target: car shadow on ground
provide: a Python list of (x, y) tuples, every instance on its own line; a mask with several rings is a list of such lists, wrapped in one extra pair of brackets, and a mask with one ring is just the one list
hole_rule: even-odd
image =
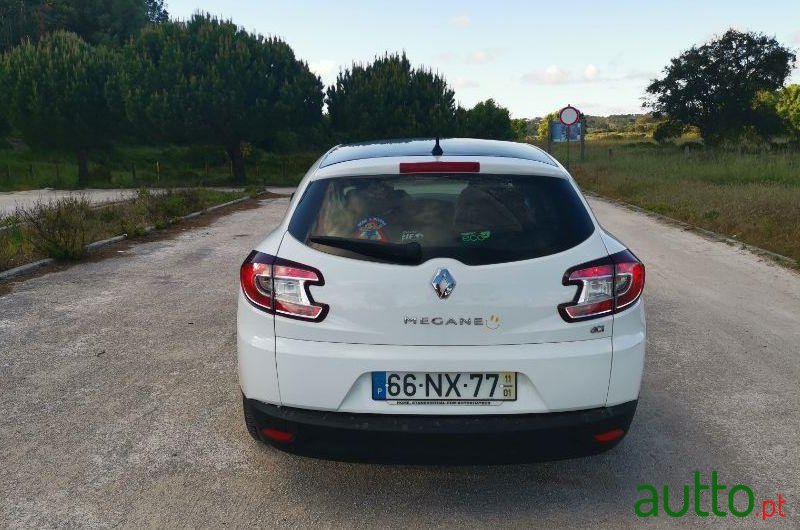
[[(720, 461), (709, 461), (709, 455), (717, 454), (715, 459), (733, 461), (732, 455), (725, 456), (704, 434), (704, 426), (690, 410), (676, 410), (676, 404), (662, 396), (644, 393), (630, 432), (620, 445), (608, 452), (588, 457), (537, 463), (505, 465), (415, 466), (346, 463), (285, 454), (271, 463), (270, 475), (286, 473), (288, 484), (303, 483), (303, 489), (294, 492), (293, 501), (324, 511), (327, 506), (350, 505), (354, 502), (375, 503), (393, 511), (403, 504), (414, 513), (434, 513), (445, 505), (464, 514), (481, 511), (485, 516), (487, 505), (493, 512), (513, 514), (522, 507), (536, 506), (537, 511), (550, 512), (568, 507), (591, 507), (611, 514), (625, 512), (632, 514), (635, 501), (641, 496), (636, 487), (645, 483), (657, 486), (690, 484), (694, 469), (709, 470), (722, 468)], [(262, 451), (275, 454), (276, 449), (267, 446)], [(303, 475), (303, 480), (291, 480), (299, 475)]]

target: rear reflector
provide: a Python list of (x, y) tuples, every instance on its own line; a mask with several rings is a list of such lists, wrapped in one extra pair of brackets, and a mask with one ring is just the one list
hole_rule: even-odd
[(399, 169), (400, 173), (442, 173), (446, 172), (463, 173), (473, 173), (480, 172), (480, 162), (414, 162), (412, 163), (399, 163)]
[(608, 443), (619, 439), (623, 437), (626, 432), (622, 429), (619, 428), (596, 434), (593, 437), (597, 442), (602, 443)]
[(265, 437), (270, 439), (276, 442), (283, 443), (289, 443), (293, 441), (296, 436), (292, 433), (272, 428), (261, 428), (261, 434)]

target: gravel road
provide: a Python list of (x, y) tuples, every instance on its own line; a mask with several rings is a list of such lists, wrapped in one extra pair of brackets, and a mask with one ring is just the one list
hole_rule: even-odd
[[(640, 406), (629, 437), (613, 451), (597, 457), (529, 465), (438, 467), (349, 464), (292, 456), (254, 443), (243, 428), (235, 369), (235, 297), (239, 264), (248, 251), (282, 217), (287, 200), (271, 199), (166, 239), (138, 244), (107, 259), (88, 262), (13, 284), (0, 303), (0, 526), (237, 526), (414, 527), (418, 526), (633, 527), (643, 522), (632, 513), (638, 484), (669, 485), (676, 494), (698, 469), (706, 481), (715, 470), (721, 483), (750, 485), (757, 501), (783, 494), (785, 518), (759, 524), (800, 527), (800, 450), (800, 276), (750, 254), (601, 201), (591, 201), (601, 222), (630, 246), (647, 263), (648, 356)], [(684, 525), (731, 526), (761, 523), (753, 513), (746, 520), (689, 515), (671, 519), (662, 513), (649, 521), (657, 526)]]

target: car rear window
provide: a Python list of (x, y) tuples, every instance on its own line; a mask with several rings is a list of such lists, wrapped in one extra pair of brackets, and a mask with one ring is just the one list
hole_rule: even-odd
[(556, 177), (516, 175), (413, 174), (330, 178), (311, 182), (290, 220), (289, 232), (298, 240), (320, 251), (356, 259), (411, 265), (439, 257), (453, 258), (469, 265), (482, 265), (531, 259), (564, 251), (586, 240), (594, 232), (594, 226), (581, 200), (568, 180)]

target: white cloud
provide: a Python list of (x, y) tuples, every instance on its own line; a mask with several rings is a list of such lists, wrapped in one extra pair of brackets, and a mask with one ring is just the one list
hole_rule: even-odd
[(469, 16), (465, 15), (461, 15), (451, 18), (449, 21), (449, 25), (454, 27), (463, 28), (468, 27), (471, 23)]
[(562, 69), (555, 65), (551, 65), (542, 71), (536, 71), (527, 73), (522, 76), (522, 81), (533, 84), (547, 84), (552, 85), (565, 83), (569, 81), (570, 73)]
[(457, 77), (453, 83), (454, 88), (459, 89), (477, 88), (479, 85), (475, 80), (463, 78), (464, 77)]
[(494, 59), (494, 55), (488, 51), (484, 50), (479, 50), (471, 53), (468, 57), (468, 62), (482, 64), (490, 62)]
[(601, 73), (600, 69), (592, 64), (588, 64), (584, 69), (581, 75), (577, 75), (573, 76), (573, 72), (553, 65), (543, 70), (526, 73), (522, 77), (523, 82), (531, 84), (543, 84), (548, 85), (594, 83), (611, 83), (615, 82), (651, 80), (654, 76), (654, 73), (637, 70), (609, 74)]
[(309, 67), (312, 72), (322, 77), (323, 77), (336, 71), (337, 65), (336, 61), (324, 59), (316, 61), (312, 61), (309, 63)]
[(452, 62), (456, 59), (455, 54), (451, 52), (441, 52), (434, 55), (433, 59), (438, 62), (443, 62), (447, 63)]
[(793, 35), (793, 43), (799, 45), (800, 45), (800, 30), (797, 30)]

